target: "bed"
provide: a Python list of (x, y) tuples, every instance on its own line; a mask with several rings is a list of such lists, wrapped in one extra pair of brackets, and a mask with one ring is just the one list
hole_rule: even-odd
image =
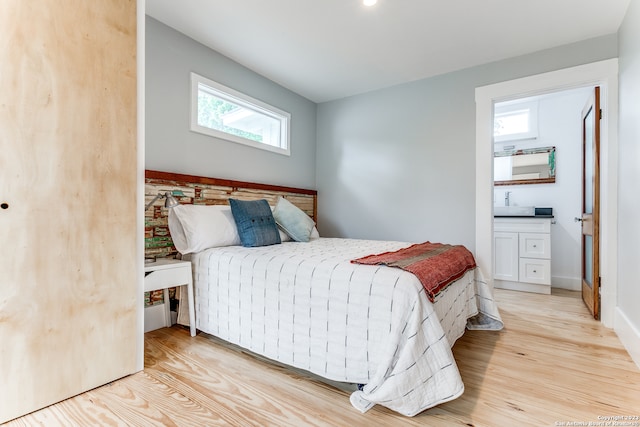
[[(413, 244), (406, 242), (321, 238), (313, 226), (307, 241), (295, 241), (279, 229), (281, 243), (254, 247), (244, 247), (238, 243), (226, 206), (220, 205), (206, 212), (216, 211), (220, 221), (209, 234), (215, 247), (203, 248), (213, 243), (203, 243), (198, 221), (189, 216), (174, 214), (171, 236), (178, 244), (193, 265), (196, 328), (269, 359), (318, 375), (329, 380), (359, 385), (350, 398), (352, 405), (363, 413), (378, 403), (406, 416), (413, 416), (429, 408), (458, 397), (464, 392), (464, 386), (450, 348), (466, 329), (500, 330), (503, 324), (488, 285), (477, 268), (471, 268), (430, 299), (423, 285), (413, 273), (384, 265), (361, 265), (352, 261), (365, 256), (401, 250)], [(187, 188), (189, 183), (174, 179), (166, 183), (150, 182), (146, 184)], [(184, 246), (189, 234), (197, 244), (189, 248)], [(188, 317), (181, 308), (179, 323), (188, 323)], [(248, 199), (261, 200), (262, 195), (252, 194)], [(226, 198), (239, 196), (231, 191)], [(279, 194), (271, 203), (286, 196)]]

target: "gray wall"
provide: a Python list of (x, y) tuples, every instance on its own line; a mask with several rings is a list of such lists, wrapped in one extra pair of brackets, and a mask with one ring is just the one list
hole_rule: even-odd
[(619, 181), (618, 224), (619, 228), (618, 247), (618, 308), (628, 319), (636, 331), (640, 331), (640, 310), (638, 309), (640, 301), (640, 223), (638, 219), (640, 212), (640, 194), (637, 187), (640, 179), (640, 2), (632, 0), (619, 33), (619, 87), (620, 91), (619, 106)]
[[(357, 96), (318, 105), (249, 70), (151, 18), (146, 17), (146, 168), (167, 171), (319, 189), (319, 230), (324, 236), (460, 243), (475, 249), (475, 110), (474, 91), (476, 87), (615, 57), (620, 45), (620, 151), (618, 305), (636, 329), (640, 331), (640, 312), (636, 307), (640, 297), (640, 271), (639, 258), (640, 224), (636, 218), (640, 209), (637, 185), (640, 180), (640, 69), (640, 4), (632, 1), (619, 34), (599, 38), (447, 74)], [(191, 70), (292, 113), (292, 155), (288, 157), (209, 137), (189, 131), (189, 74)]]
[(319, 192), (319, 228), (321, 235), (357, 238), (385, 239), (417, 242), (426, 240), (462, 244), (475, 250), (475, 87), (582, 64), (617, 57), (617, 35), (612, 35), (472, 68), (319, 105), (317, 124), (317, 188)]
[[(308, 188), (315, 188), (315, 174), (316, 104), (286, 89), (153, 19), (146, 16), (146, 91), (146, 129), (145, 168), (155, 170)], [(207, 136), (190, 131), (190, 75), (192, 71), (288, 112), (292, 114), (291, 127), (291, 156), (286, 156)]]

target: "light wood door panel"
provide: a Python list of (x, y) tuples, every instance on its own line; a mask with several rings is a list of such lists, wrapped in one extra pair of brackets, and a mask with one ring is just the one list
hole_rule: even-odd
[(137, 271), (136, 266), (137, 159), (136, 149), (136, 0), (92, 2), (81, 0), (1, 0), (0, 9), (0, 121), (0, 201), (6, 209), (0, 209), (0, 389), (0, 423), (135, 372), (136, 366)]
[(585, 303), (595, 319), (599, 319), (600, 313), (600, 295), (599, 291), (600, 283), (599, 259), (600, 191), (600, 169), (599, 165), (600, 143), (600, 122), (601, 118), (600, 101), (600, 87), (595, 87), (582, 112), (582, 118), (583, 162), (582, 166), (583, 176), (583, 187), (582, 192), (583, 208), (580, 220), (582, 225), (582, 296)]

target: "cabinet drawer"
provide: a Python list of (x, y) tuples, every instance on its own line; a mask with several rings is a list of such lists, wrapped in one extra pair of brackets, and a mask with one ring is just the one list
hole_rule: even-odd
[(520, 258), (519, 263), (519, 281), (546, 285), (551, 285), (550, 268), (550, 260), (546, 259), (524, 258)]
[(515, 232), (544, 233), (550, 233), (551, 220), (547, 218), (494, 218), (494, 231)]
[(191, 269), (187, 264), (183, 267), (165, 269), (161, 269), (150, 272), (144, 277), (144, 290), (145, 292), (153, 290), (182, 285), (186, 285), (189, 282), (191, 274)]
[(532, 258), (549, 259), (551, 258), (550, 247), (550, 234), (536, 233), (519, 233), (519, 257)]

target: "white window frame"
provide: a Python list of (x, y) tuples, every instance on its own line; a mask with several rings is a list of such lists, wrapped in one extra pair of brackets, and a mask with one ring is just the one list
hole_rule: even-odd
[(494, 109), (494, 121), (500, 116), (507, 116), (511, 113), (518, 113), (524, 111), (528, 111), (528, 132), (516, 133), (501, 135), (494, 135), (494, 142), (501, 142), (528, 139), (536, 139), (538, 136), (538, 101), (529, 101), (531, 102), (508, 103), (510, 102), (501, 103), (501, 105), (496, 105)]
[[(192, 71), (191, 76), (191, 131), (217, 138), (289, 156), (290, 154), (290, 128), (291, 114), (252, 97), (197, 74)], [(207, 127), (198, 124), (198, 96), (201, 84), (211, 91), (214, 96), (224, 99), (265, 116), (278, 120), (280, 124), (279, 146), (272, 145), (248, 139), (243, 137)]]

